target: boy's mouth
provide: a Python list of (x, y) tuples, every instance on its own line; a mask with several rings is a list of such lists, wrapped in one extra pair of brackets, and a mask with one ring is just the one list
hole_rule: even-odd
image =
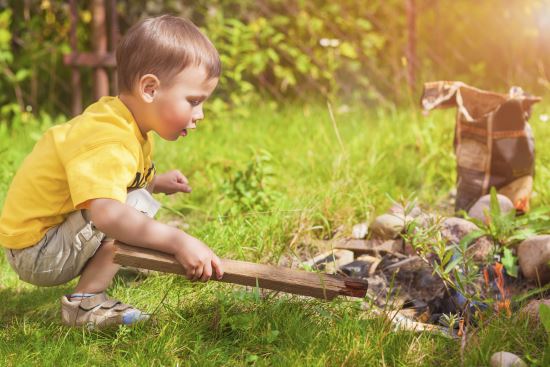
[(181, 134), (180, 132), (180, 136), (185, 137), (187, 134), (187, 129), (182, 129)]

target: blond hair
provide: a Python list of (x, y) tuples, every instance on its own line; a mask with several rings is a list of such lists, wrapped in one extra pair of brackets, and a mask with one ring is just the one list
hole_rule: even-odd
[(169, 15), (164, 15), (157, 17), (145, 19), (132, 26), (121, 40), (116, 51), (118, 92), (131, 92), (136, 83), (143, 74), (154, 74), (162, 81), (170, 82), (174, 76), (189, 66), (205, 66), (208, 78), (218, 78), (221, 72), (221, 64), (218, 52), (208, 38), (189, 20)]

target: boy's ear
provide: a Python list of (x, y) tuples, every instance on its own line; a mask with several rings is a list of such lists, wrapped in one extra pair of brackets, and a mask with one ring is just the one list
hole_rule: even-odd
[(138, 92), (140, 97), (147, 103), (152, 103), (157, 93), (160, 86), (160, 80), (153, 74), (146, 74), (141, 77), (138, 84), (138, 88), (139, 88)]

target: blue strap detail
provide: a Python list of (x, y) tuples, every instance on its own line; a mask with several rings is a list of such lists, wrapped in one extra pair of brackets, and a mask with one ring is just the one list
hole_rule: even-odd
[(122, 319), (123, 324), (127, 325), (135, 323), (139, 321), (143, 321), (148, 319), (149, 318), (149, 314), (142, 313), (141, 311), (137, 310), (133, 309), (135, 310), (130, 310), (127, 312), (123, 314)]

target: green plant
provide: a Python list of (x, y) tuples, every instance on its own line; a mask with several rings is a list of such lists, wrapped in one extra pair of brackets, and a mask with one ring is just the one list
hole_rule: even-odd
[(237, 171), (222, 184), (220, 205), (223, 213), (232, 215), (254, 211), (256, 212), (268, 210), (279, 195), (275, 187), (275, 177), (273, 165), (273, 160), (271, 154), (265, 150), (260, 150), (253, 153), (253, 157), (244, 169)]
[(490, 205), (489, 209), (485, 211), (486, 222), (470, 217), (465, 213), (465, 218), (478, 226), (479, 230), (474, 232), (473, 237), (478, 238), (484, 236), (488, 236), (493, 242), (495, 246), (494, 254), (500, 258), (509, 276), (517, 277), (518, 273), (517, 259), (512, 250), (518, 243), (532, 236), (550, 232), (550, 207), (541, 206), (519, 217), (514, 209), (505, 213), (501, 210), (497, 197), (497, 192), (494, 186), (490, 191)]
[(545, 329), (550, 339), (550, 306), (547, 305), (543, 303), (541, 303), (539, 307), (539, 317), (541, 321), (541, 322)]
[(468, 246), (481, 235), (477, 232), (473, 232), (463, 237), (458, 244), (449, 244), (447, 239), (442, 236), (442, 218), (434, 218), (425, 219), (423, 224), (416, 219), (407, 224), (406, 233), (402, 236), (406, 242), (411, 244), (422, 259), (432, 266), (434, 273), (438, 275), (444, 283), (448, 289), (453, 289), (460, 293), (468, 301), (463, 305), (464, 311), (470, 305), (474, 304), (482, 300), (482, 291), (477, 281), (480, 277), (479, 268), (472, 259), (472, 255), (467, 252)]

